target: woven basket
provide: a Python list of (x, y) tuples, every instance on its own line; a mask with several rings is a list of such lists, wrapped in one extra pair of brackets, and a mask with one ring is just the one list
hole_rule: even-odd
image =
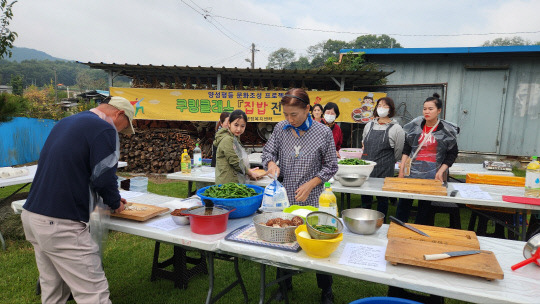
[(271, 227), (264, 225), (268, 220), (276, 218), (286, 219), (290, 220), (296, 216), (293, 214), (281, 212), (272, 212), (270, 213), (264, 213), (257, 215), (253, 218), (254, 225), (258, 236), (263, 241), (280, 243), (285, 242), (291, 242), (296, 241), (295, 230), (298, 226), (292, 226), (284, 228)]

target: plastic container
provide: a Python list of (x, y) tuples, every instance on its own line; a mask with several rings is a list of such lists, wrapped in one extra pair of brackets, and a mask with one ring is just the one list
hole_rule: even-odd
[(363, 151), (361, 148), (343, 148), (339, 150), (339, 154), (342, 159), (351, 158), (358, 158), (360, 159), (362, 157)]
[(343, 239), (343, 233), (339, 234), (336, 238), (330, 239), (308, 239), (298, 235), (303, 231), (307, 231), (306, 224), (298, 226), (295, 231), (296, 238), (301, 248), (305, 251), (308, 256), (315, 258), (326, 258), (332, 254), (336, 250)]
[(191, 159), (188, 153), (187, 154), (187, 149), (184, 149), (184, 151), (181, 156), (181, 172), (184, 173), (191, 173)]
[(147, 177), (138, 176), (130, 179), (130, 191), (140, 192), (147, 193), (148, 179)]
[(202, 152), (200, 148), (198, 143), (196, 143), (196, 146), (194, 150), (193, 151), (193, 169), (195, 170), (199, 170), (202, 165)]
[(324, 212), (337, 216), (339, 216), (338, 211), (337, 203), (337, 199), (333, 192), (332, 193), (331, 185), (329, 182), (325, 182), (325, 189), (321, 194), (319, 197), (319, 203), (318, 210)]
[(533, 156), (531, 161), (528, 165), (526, 169), (525, 186), (525, 196), (527, 197), (540, 198), (540, 164), (538, 161), (536, 156)]
[(285, 242), (292, 242), (296, 240), (295, 232), (296, 226), (291, 226), (283, 228), (274, 227), (266, 226), (265, 224), (269, 219), (280, 218), (290, 220), (296, 216), (290, 213), (278, 212), (269, 212), (260, 214), (253, 217), (253, 221), (256, 231), (258, 237), (263, 241), (280, 243)]
[(224, 206), (233, 207), (237, 209), (229, 215), (230, 218), (240, 218), (249, 216), (256, 212), (261, 205), (263, 197), (264, 188), (254, 185), (246, 184), (246, 186), (255, 190), (259, 194), (251, 197), (243, 198), (226, 199), (220, 198), (213, 198), (202, 195), (210, 186), (205, 187), (198, 190), (196, 194), (200, 197), (203, 202), (207, 199), (211, 201), (216, 205), (220, 205)]

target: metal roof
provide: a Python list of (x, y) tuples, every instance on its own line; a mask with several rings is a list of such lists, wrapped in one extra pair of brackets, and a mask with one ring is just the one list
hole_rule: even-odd
[(275, 87), (280, 80), (284, 86), (288, 88), (290, 82), (294, 81), (297, 86), (301, 86), (302, 80), (309, 89), (329, 89), (334, 90), (338, 89), (335, 82), (332, 78), (333, 77), (339, 81), (343, 78), (345, 79), (345, 86), (348, 90), (355, 86), (373, 84), (394, 72), (395, 71), (331, 71), (324, 69), (296, 70), (256, 69), (245, 68), (207, 67), (202, 67), (153, 65), (127, 64), (82, 62), (76, 61), (92, 68), (105, 70), (113, 73), (117, 76), (127, 76), (133, 78), (150, 78), (151, 81), (154, 77), (161, 82), (171, 81), (174, 82), (174, 77), (181, 77), (179, 78), (191, 77), (193, 83), (197, 77), (201, 79), (201, 82), (205, 83), (207, 78), (216, 78), (220, 75), (222, 84), (226, 85), (228, 80), (234, 80), (235, 85), (241, 78), (245, 86), (249, 85), (249, 81), (253, 80), (256, 87), (259, 81), (267, 82), (272, 81)]
[(349, 52), (358, 53), (362, 52), (368, 55), (393, 55), (436, 54), (477, 54), (498, 53), (502, 53), (506, 54), (511, 53), (535, 53), (540, 55), (540, 45), (531, 45), (527, 46), (508, 46), (486, 47), (459, 47), (437, 48), (391, 48), (369, 49), (341, 49), (340, 53), (344, 54)]

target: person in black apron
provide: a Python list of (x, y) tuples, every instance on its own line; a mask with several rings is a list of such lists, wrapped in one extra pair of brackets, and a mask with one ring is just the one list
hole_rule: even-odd
[[(379, 178), (393, 177), (396, 160), (401, 157), (405, 138), (405, 134), (403, 130), (396, 120), (392, 119), (395, 114), (395, 105), (393, 100), (389, 97), (384, 97), (378, 100), (374, 112), (375, 119), (367, 124), (364, 130), (363, 139), (363, 159), (376, 162), (377, 163), (369, 177)], [(377, 196), (377, 210), (383, 213), (386, 219), (388, 209), (388, 197)], [(366, 195), (362, 195), (362, 207), (370, 209), (373, 201), (373, 196)]]
[[(405, 177), (425, 179), (433, 179), (438, 180), (442, 183), (446, 181), (448, 168), (451, 167), (457, 157), (458, 153), (457, 139), (458, 129), (455, 125), (439, 118), (442, 108), (442, 102), (436, 92), (432, 97), (428, 97), (424, 103), (423, 110), (423, 116), (417, 117), (404, 126), (406, 137), (400, 169), (399, 177)], [(418, 200), (418, 211), (415, 220), (415, 224), (429, 224), (430, 220), (429, 218), (431, 206), (431, 201)], [(404, 222), (408, 221), (413, 200), (411, 199), (400, 199), (397, 206), (396, 217)]]

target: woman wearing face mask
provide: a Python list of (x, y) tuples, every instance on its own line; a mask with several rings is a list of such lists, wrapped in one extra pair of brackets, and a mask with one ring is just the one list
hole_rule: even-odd
[(335, 120), (340, 116), (339, 108), (336, 103), (330, 102), (325, 105), (323, 112), (323, 118), (322, 122), (326, 124), (332, 131), (336, 152), (338, 158), (340, 157), (339, 153), (343, 140), (343, 134), (340, 127), (336, 124)]
[[(447, 179), (446, 173), (449, 167), (451, 167), (458, 155), (457, 136), (458, 130), (455, 125), (439, 118), (442, 108), (442, 102), (436, 92), (432, 97), (428, 97), (424, 103), (423, 108), (423, 117), (417, 117), (403, 127), (406, 134), (406, 136), (400, 168), (399, 177), (405, 177), (427, 179), (434, 179), (443, 182)], [(431, 202), (427, 201), (418, 201), (418, 212), (416, 218), (415, 223), (420, 224), (430, 224), (431, 220), (428, 217), (430, 213)], [(405, 222), (408, 221), (410, 211), (412, 203), (412, 199), (400, 199), (398, 203), (396, 217)]]
[[(363, 159), (373, 161), (377, 163), (370, 176), (378, 178), (393, 177), (394, 175), (395, 162), (401, 158), (405, 139), (405, 133), (397, 121), (391, 118), (395, 115), (395, 105), (393, 99), (389, 97), (383, 97), (378, 100), (373, 113), (374, 120), (366, 124), (363, 133)], [(377, 210), (387, 215), (388, 209), (388, 197), (377, 197)], [(364, 208), (371, 208), (373, 196), (362, 195), (362, 204)]]
[[(224, 128), (228, 128), (229, 123), (229, 119), (230, 113), (228, 112), (222, 112), (220, 115), (220, 120), (217, 122), (215, 130), (217, 136), (217, 132), (221, 129)], [(216, 167), (216, 160), (217, 146), (213, 145), (212, 146), (213, 150), (211, 163), (211, 167)]]
[[(318, 199), (323, 190), (323, 184), (335, 175), (338, 169), (332, 132), (324, 125), (313, 121), (310, 114), (310, 102), (308, 94), (302, 89), (296, 88), (288, 91), (281, 100), (282, 111), (286, 120), (277, 124), (270, 138), (263, 148), (262, 161), (264, 167), (270, 176), (279, 176), (283, 178), (283, 185), (286, 189), (290, 205), (318, 206)], [(332, 303), (333, 299), (332, 287), (332, 279), (330, 275), (317, 274), (317, 282), (322, 291), (321, 298), (322, 303)], [(288, 288), (293, 288), (291, 279), (284, 281)]]
[(323, 108), (324, 107), (320, 104), (315, 104), (312, 108), (312, 116), (313, 120), (318, 122), (322, 122)]

